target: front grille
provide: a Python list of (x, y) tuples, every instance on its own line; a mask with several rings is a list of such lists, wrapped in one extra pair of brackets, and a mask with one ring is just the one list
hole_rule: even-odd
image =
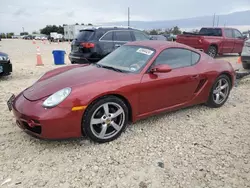
[(41, 134), (42, 128), (41, 130), (41, 126), (38, 126), (30, 127), (26, 121), (21, 121), (21, 123), (25, 129), (26, 129), (37, 134)]

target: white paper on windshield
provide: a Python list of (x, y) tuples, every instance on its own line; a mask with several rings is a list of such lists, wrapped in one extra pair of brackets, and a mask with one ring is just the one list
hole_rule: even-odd
[(141, 53), (147, 55), (152, 55), (153, 53), (153, 51), (148, 49), (143, 48), (139, 48), (136, 52)]

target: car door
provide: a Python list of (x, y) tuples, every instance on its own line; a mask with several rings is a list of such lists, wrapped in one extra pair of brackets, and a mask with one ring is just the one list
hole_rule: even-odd
[(239, 31), (236, 29), (233, 30), (234, 34), (234, 38), (235, 42), (234, 48), (232, 53), (241, 53), (244, 45), (244, 41), (245, 41), (243, 36), (240, 31)]
[(101, 57), (101, 58), (107, 55), (113, 51), (114, 49), (114, 40), (113, 42), (114, 32), (112, 31), (107, 31), (99, 40), (99, 49), (97, 49), (98, 52)]
[(130, 30), (117, 30), (115, 31), (114, 32), (114, 47), (115, 49), (123, 45), (128, 42), (133, 41), (132, 35)]
[(139, 96), (139, 111), (140, 115), (154, 111), (159, 110), (177, 105), (180, 105), (190, 101), (194, 96), (194, 94), (199, 84), (200, 80), (199, 74), (197, 73), (196, 64), (200, 58), (200, 54), (191, 51), (186, 49), (178, 48), (170, 48), (162, 51), (156, 59), (151, 67), (155, 65), (164, 64), (168, 64), (172, 69), (172, 71), (167, 73), (152, 73), (148, 72), (143, 75), (141, 82), (141, 86)]
[(234, 30), (225, 28), (224, 31), (224, 37), (225, 37), (222, 43), (222, 53), (232, 53), (234, 48), (235, 42), (233, 31)]

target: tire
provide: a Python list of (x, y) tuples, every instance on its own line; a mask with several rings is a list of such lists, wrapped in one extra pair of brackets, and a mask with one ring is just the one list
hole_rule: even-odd
[(210, 46), (208, 49), (208, 50), (207, 54), (212, 57), (215, 58), (216, 57), (218, 52), (216, 47), (214, 46)]
[[(224, 75), (220, 75), (215, 81), (211, 89), (208, 100), (206, 104), (209, 107), (214, 108), (218, 108), (224, 105), (224, 104), (227, 100), (230, 94), (230, 93), (232, 86), (231, 82), (228, 76), (223, 74)], [(224, 86), (227, 82), (228, 86), (228, 87), (223, 90), (219, 90), (219, 85), (218, 85), (221, 80), (222, 82), (222, 84), (220, 85)], [(216, 99), (219, 93), (219, 100), (221, 96), (221, 98), (223, 98), (221, 94), (221, 92), (225, 95), (224, 99), (219, 102), (217, 101), (216, 103)], [(226, 90), (227, 88), (227, 92)]]
[(242, 64), (243, 68), (248, 70), (249, 68), (250, 70), (250, 64), (248, 64), (244, 62), (242, 62)]
[[(83, 116), (82, 125), (82, 130), (85, 135), (91, 140), (98, 143), (103, 143), (112, 141), (118, 138), (125, 130), (128, 124), (128, 108), (124, 102), (124, 101), (117, 97), (113, 96), (107, 96), (101, 98), (89, 105), (89, 106), (86, 110)], [(104, 110), (104, 106), (106, 106), (106, 108), (108, 103), (109, 114), (105, 113)], [(121, 114), (115, 117), (115, 112), (119, 112)], [(95, 119), (96, 123), (93, 123)], [(114, 111), (112, 112), (110, 114), (110, 111)], [(114, 116), (114, 118), (111, 117)], [(101, 133), (103, 132), (104, 134)]]

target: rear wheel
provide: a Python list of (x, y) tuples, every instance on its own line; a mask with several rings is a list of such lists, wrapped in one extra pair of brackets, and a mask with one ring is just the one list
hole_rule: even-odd
[(247, 62), (242, 62), (242, 65), (244, 69), (250, 69), (250, 64), (245, 63)]
[(214, 46), (210, 46), (208, 50), (208, 53), (207, 54), (212, 57), (215, 58), (217, 54), (217, 48)]
[(98, 100), (89, 106), (84, 114), (83, 118), (82, 127), (83, 131), (92, 141), (102, 143), (109, 142), (119, 137), (124, 130), (125, 130), (128, 123), (128, 109), (125, 103), (121, 99), (114, 96), (108, 96)]
[(229, 96), (231, 88), (231, 82), (228, 76), (224, 75), (221, 75), (216, 79), (210, 92), (209, 98), (206, 104), (208, 106), (213, 108), (217, 108), (222, 106), (227, 100)]

